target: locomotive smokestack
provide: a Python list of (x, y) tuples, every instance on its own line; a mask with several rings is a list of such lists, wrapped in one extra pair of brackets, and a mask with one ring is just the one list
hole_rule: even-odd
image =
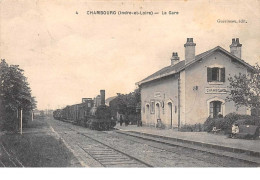
[(100, 90), (101, 104), (101, 105), (105, 105), (105, 90)]

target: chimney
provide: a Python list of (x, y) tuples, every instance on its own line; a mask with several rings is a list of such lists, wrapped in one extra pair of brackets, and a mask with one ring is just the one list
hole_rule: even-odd
[(101, 105), (105, 105), (105, 90), (100, 90), (101, 104)]
[(185, 51), (185, 64), (187, 64), (193, 60), (195, 59), (195, 48), (196, 44), (194, 43), (193, 42), (193, 38), (187, 38), (187, 41), (185, 45), (184, 43)]
[(242, 44), (239, 43), (239, 38), (233, 38), (232, 40), (232, 44), (230, 46), (230, 53), (234, 55), (239, 58), (241, 58), (241, 50)]
[(171, 66), (173, 66), (179, 62), (178, 52), (177, 54), (177, 52), (173, 52), (172, 54), (171, 61)]

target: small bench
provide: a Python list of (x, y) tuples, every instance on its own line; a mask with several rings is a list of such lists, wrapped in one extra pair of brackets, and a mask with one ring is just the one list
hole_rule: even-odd
[(259, 128), (258, 126), (250, 125), (239, 125), (239, 133), (235, 134), (236, 139), (237, 138), (250, 139), (257, 139), (255, 138), (259, 137)]

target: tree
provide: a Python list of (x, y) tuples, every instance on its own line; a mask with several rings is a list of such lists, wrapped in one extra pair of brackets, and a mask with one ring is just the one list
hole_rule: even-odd
[(2, 128), (16, 130), (19, 124), (19, 119), (20, 115), (19, 112), (22, 108), (23, 112), (23, 122), (27, 122), (29, 115), (32, 110), (36, 108), (36, 102), (35, 97), (31, 97), (31, 90), (27, 81), (27, 78), (24, 76), (22, 68), (21, 70), (18, 65), (8, 65), (4, 59), (2, 59), (0, 65), (0, 83), (1, 81), (0, 90), (0, 98), (1, 108), (0, 112), (1, 118), (1, 124)]
[(131, 114), (136, 113), (136, 107), (141, 105), (140, 104), (141, 99), (140, 96), (140, 89), (137, 89), (133, 92), (128, 93), (130, 94), (122, 94), (118, 93), (116, 98), (111, 101), (109, 105), (111, 108), (113, 116), (115, 116), (116, 112), (118, 112), (121, 114)]
[(248, 74), (249, 75), (243, 74), (236, 75), (233, 77), (229, 77), (228, 79), (230, 83), (229, 89), (230, 88), (231, 90), (229, 96), (227, 97), (227, 101), (233, 101), (238, 109), (240, 106), (245, 106), (253, 110), (256, 110), (256, 116), (260, 115), (259, 113), (260, 103), (260, 67), (257, 63), (255, 67), (254, 65), (254, 70), (253, 72)]

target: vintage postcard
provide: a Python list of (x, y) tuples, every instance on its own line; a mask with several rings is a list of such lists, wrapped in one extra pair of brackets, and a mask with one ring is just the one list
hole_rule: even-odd
[(0, 122), (0, 170), (9, 167), (96, 167), (100, 168), (111, 167), (143, 168), (160, 167), (260, 167), (260, 140), (259, 136), (260, 118), (260, 0), (174, 0), (170, 1), (130, 0), (125, 1), (111, 0), (0, 0)]

